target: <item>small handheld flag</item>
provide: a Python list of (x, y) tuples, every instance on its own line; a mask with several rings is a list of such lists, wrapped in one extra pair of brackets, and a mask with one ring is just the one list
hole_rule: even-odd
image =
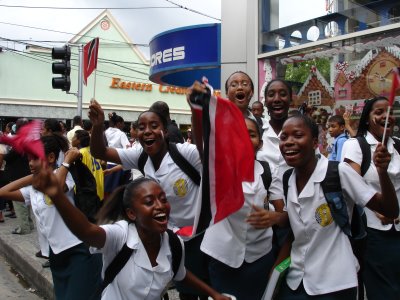
[(390, 109), (392, 108), (394, 101), (396, 93), (400, 86), (400, 81), (399, 68), (394, 68), (392, 72), (393, 76), (391, 91), (389, 97), (388, 101), (389, 100), (386, 117), (385, 123), (383, 136), (382, 139), (382, 143), (384, 143), (386, 135), (386, 131), (388, 123), (389, 113), (390, 115)]
[(83, 80), (85, 85), (87, 85), (87, 79), (91, 74), (97, 67), (98, 50), (99, 46), (99, 38), (95, 38), (84, 46), (83, 49)]

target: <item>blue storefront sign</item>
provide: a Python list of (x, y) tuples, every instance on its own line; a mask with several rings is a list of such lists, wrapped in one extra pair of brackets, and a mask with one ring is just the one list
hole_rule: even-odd
[(210, 84), (216, 89), (220, 89), (220, 24), (207, 24), (195, 26), (184, 27), (164, 32), (154, 37), (150, 42), (150, 80), (156, 83), (167, 85), (186, 87), (190, 86), (195, 80), (200, 80), (205, 75), (208, 79)]

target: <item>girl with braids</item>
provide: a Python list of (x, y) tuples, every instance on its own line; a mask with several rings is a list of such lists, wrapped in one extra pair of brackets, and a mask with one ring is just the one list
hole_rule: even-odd
[[(101, 261), (98, 256), (91, 255), (87, 246), (82, 243), (67, 227), (61, 218), (51, 198), (32, 187), (33, 175), (38, 174), (42, 167), (40, 160), (36, 158), (29, 158), (29, 166), (33, 174), (22, 178), (11, 183), (0, 189), (0, 197), (14, 200), (24, 202), (31, 205), (36, 219), (38, 230), (47, 240), (50, 247), (41, 249), (43, 256), (49, 253), (50, 263), (50, 268), (52, 273), (54, 288), (56, 299), (90, 299), (100, 282)], [(62, 136), (54, 134), (40, 137), (44, 146), (45, 154), (47, 159), (44, 163), (48, 165), (48, 169), (54, 173), (54, 177), (55, 183), (67, 201), (73, 206), (74, 182), (70, 173), (68, 171), (69, 165), (66, 161), (57, 169), (56, 162), (61, 149), (68, 147), (68, 141)]]
[[(137, 137), (142, 147), (134, 147), (127, 149), (118, 149), (106, 146), (101, 138), (103, 133), (104, 112), (98, 102), (93, 100), (89, 108), (89, 117), (93, 124), (90, 149), (93, 156), (100, 159), (114, 162), (122, 165), (124, 169), (139, 169), (139, 158), (144, 151), (148, 157), (143, 168), (145, 176), (157, 180), (166, 194), (167, 198), (171, 205), (171, 212), (168, 222), (168, 227), (177, 231), (184, 227), (193, 226), (196, 208), (200, 201), (201, 189), (174, 161), (170, 155), (169, 148), (167, 125), (166, 119), (156, 111), (146, 111), (141, 113), (138, 118)], [(183, 237), (185, 241), (185, 266), (192, 272), (201, 279), (207, 280), (208, 274), (205, 254), (200, 251), (200, 246), (203, 235), (199, 235), (193, 238)], [(202, 169), (199, 152), (194, 144), (182, 143), (184, 144), (176, 144), (177, 150), (200, 174)], [(197, 291), (190, 290), (178, 285), (178, 289), (181, 294), (181, 299), (198, 299)], [(201, 299), (207, 299), (206, 295), (200, 295)]]
[[(104, 134), (107, 141), (108, 146), (118, 149), (123, 149), (127, 148), (130, 144), (128, 139), (125, 133), (121, 130), (124, 126), (124, 121), (122, 117), (118, 115), (114, 112), (108, 114), (109, 122), (109, 127), (105, 130)], [(104, 199), (118, 186), (122, 183), (124, 183), (125, 171), (120, 171), (109, 173), (105, 176), (104, 181)], [(117, 163), (107, 160), (107, 170), (115, 167)]]
[[(398, 299), (400, 294), (400, 232), (399, 215), (390, 218), (379, 213), (375, 209), (365, 208), (367, 220), (367, 233), (364, 257), (364, 269), (362, 273), (368, 300), (383, 299)], [(384, 141), (382, 141), (385, 129), (385, 122), (387, 115), (388, 100), (384, 97), (378, 97), (366, 101), (361, 115), (356, 139), (350, 139), (345, 142), (342, 151), (342, 160), (350, 164), (357, 173), (361, 174), (370, 187), (377, 192), (381, 192), (383, 188), (378, 175), (380, 170), (373, 160), (365, 168), (363, 162), (367, 159), (358, 139), (363, 140), (372, 158), (381, 146), (381, 142), (387, 149), (390, 155), (390, 161), (387, 169), (388, 179), (394, 186), (399, 201), (400, 199), (400, 168), (399, 141), (392, 137), (395, 119), (392, 113), (388, 116), (388, 122)]]
[[(102, 299), (118, 300), (123, 299), (136, 299), (147, 300), (160, 299), (167, 288), (169, 282), (173, 277), (202, 291), (216, 300), (228, 300), (229, 298), (220, 294), (195, 277), (190, 272), (185, 270), (182, 257), (179, 268), (174, 277), (172, 269), (172, 256), (168, 234), (166, 232), (170, 209), (165, 192), (155, 180), (147, 178), (140, 178), (131, 182), (126, 186), (118, 187), (99, 212), (99, 218), (109, 224), (98, 226), (88, 222), (85, 216), (70, 203), (58, 184), (54, 174), (43, 165), (39, 174), (35, 174), (33, 185), (51, 198), (69, 228), (84, 242), (97, 248), (103, 255), (105, 269), (124, 245), (134, 250), (126, 263), (113, 280), (104, 290), (102, 294)], [(66, 156), (72, 160), (78, 158), (79, 152), (75, 149), (71, 149)]]

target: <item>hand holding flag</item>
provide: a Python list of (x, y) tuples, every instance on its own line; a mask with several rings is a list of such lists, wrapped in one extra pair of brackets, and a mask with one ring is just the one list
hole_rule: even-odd
[(392, 70), (393, 77), (391, 91), (389, 97), (389, 101), (388, 105), (386, 118), (385, 123), (383, 136), (382, 141), (382, 143), (383, 145), (386, 137), (386, 131), (388, 123), (389, 113), (390, 115), (390, 110), (392, 107), (395, 99), (396, 91), (399, 89), (400, 85), (400, 72), (398, 67), (397, 67)]

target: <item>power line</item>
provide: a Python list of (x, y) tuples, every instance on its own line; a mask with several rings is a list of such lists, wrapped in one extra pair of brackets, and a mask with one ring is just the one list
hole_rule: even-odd
[[(61, 31), (44, 28), (32, 26), (25, 25), (12, 23), (5, 22), (1, 22), (0, 20), (0, 24), (3, 24), (8, 25), (21, 27), (25, 28), (34, 29), (52, 32), (66, 34), (83, 37), (87, 37), (92, 39), (97, 37), (86, 35), (79, 35), (75, 33)], [(107, 39), (102, 38), (102, 40), (107, 41), (109, 41), (117, 43), (130, 45), (135, 46), (149, 47), (149, 44), (144, 44), (130, 43), (113, 40)]]
[(210, 18), (221, 22), (221, 19), (216, 18), (212, 16), (206, 14), (196, 10), (188, 8), (174, 2), (169, 0), (164, 0), (174, 5), (176, 5), (176, 7), (178, 7), (182, 9), (187, 10), (194, 13)]
[(178, 7), (164, 6), (155, 6), (133, 7), (68, 7), (46, 6), (34, 6), (14, 5), (10, 5), (0, 4), (0, 7), (11, 8), (17, 8), (38, 9), (43, 9), (64, 10), (104, 10), (108, 9), (119, 10), (134, 10), (153, 9), (175, 9)]

